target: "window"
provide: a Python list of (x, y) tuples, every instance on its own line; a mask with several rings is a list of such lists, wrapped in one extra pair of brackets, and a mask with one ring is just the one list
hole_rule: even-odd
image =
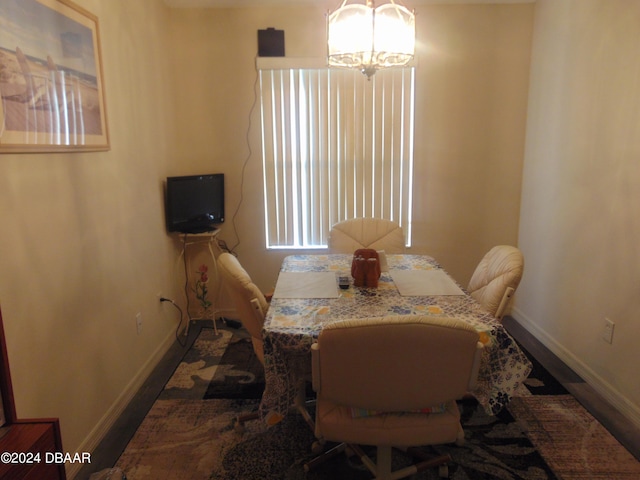
[(414, 102), (414, 67), (381, 70), (369, 80), (358, 71), (318, 68), (259, 69), (261, 110), (266, 242), (267, 248), (311, 248), (326, 247), (329, 229), (335, 222), (354, 217), (380, 217), (398, 222), (404, 228), (408, 246), (410, 242), (413, 155)]

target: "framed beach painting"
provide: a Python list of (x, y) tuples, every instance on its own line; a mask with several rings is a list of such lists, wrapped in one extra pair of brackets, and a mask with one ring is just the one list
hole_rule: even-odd
[(78, 151), (100, 151), (109, 149), (109, 140), (100, 50), (98, 18), (68, 0), (0, 0), (0, 153)]

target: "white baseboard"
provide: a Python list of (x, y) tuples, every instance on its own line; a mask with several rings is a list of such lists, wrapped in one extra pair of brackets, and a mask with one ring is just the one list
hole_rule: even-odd
[[(175, 331), (170, 331), (168, 335), (138, 372), (132, 379), (102, 418), (96, 425), (77, 449), (78, 452), (93, 452), (115, 423), (157, 365), (173, 344), (175, 340)], [(67, 464), (66, 471), (67, 478), (72, 479), (78, 474), (83, 465), (80, 463)]]
[(511, 315), (514, 319), (577, 374), (612, 406), (626, 418), (637, 427), (640, 428), (640, 406), (636, 405), (632, 402), (608, 382), (596, 373), (587, 365), (581, 360), (575, 356), (517, 308), (513, 307)]

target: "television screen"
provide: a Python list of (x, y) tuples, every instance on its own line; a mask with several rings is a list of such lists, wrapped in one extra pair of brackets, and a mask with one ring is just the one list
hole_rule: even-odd
[(200, 233), (213, 230), (219, 224), (224, 222), (224, 174), (206, 174), (199, 175), (168, 177), (166, 181), (165, 199), (166, 203), (166, 223), (168, 232), (195, 233)]

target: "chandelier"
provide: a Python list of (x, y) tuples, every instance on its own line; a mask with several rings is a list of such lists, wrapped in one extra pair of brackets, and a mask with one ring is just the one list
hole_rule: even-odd
[(378, 69), (406, 65), (413, 57), (415, 46), (415, 22), (414, 13), (393, 0), (389, 0), (378, 6), (371, 0), (358, 1), (344, 0), (339, 8), (327, 16), (327, 28), (328, 62), (329, 66), (360, 69), (369, 79)]

